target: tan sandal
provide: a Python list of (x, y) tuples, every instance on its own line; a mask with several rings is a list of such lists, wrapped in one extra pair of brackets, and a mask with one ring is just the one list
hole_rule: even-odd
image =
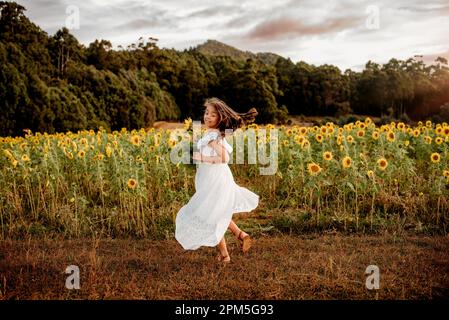
[(241, 242), (242, 250), (244, 253), (248, 251), (252, 245), (250, 236), (248, 235), (247, 235), (242, 238), (241, 236), (243, 232), (243, 230), (241, 230), (238, 235), (237, 239)]

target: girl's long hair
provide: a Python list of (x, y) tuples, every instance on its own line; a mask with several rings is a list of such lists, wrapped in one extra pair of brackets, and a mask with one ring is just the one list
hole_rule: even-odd
[(250, 109), (245, 113), (239, 113), (235, 111), (231, 108), (223, 101), (215, 97), (205, 100), (204, 107), (211, 105), (215, 107), (219, 116), (219, 120), (216, 129), (218, 128), (223, 138), (225, 135), (225, 129), (231, 129), (234, 131), (243, 126), (255, 121), (255, 118), (258, 114), (257, 110), (254, 107)]

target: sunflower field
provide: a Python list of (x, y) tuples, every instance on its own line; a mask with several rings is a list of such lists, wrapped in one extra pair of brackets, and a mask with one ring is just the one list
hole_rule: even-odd
[[(259, 175), (259, 164), (230, 164), (235, 180), (259, 195), (261, 200), (256, 212), (273, 228), (282, 232), (316, 230), (344, 230), (348, 232), (370, 232), (408, 230), (430, 233), (446, 233), (449, 219), (449, 127), (447, 123), (419, 122), (415, 127), (399, 122), (376, 126), (369, 117), (364, 120), (340, 126), (329, 122), (322, 126), (304, 127), (295, 125), (291, 127), (251, 124), (235, 132), (234, 136), (247, 134), (248, 130), (277, 129), (278, 149), (273, 151), (278, 161), (277, 172), (272, 175)], [(173, 236), (176, 213), (194, 194), (195, 166), (181, 163), (174, 164), (170, 159), (170, 150), (180, 143), (193, 141), (191, 131), (182, 130), (181, 139), (173, 139), (173, 130), (146, 129), (107, 132), (101, 128), (97, 131), (88, 130), (55, 134), (26, 132), (24, 137), (0, 137), (0, 235), (1, 239), (28, 236), (46, 236), (61, 235), (65, 237), (100, 236), (113, 237), (168, 238)], [(257, 140), (257, 145), (268, 144), (272, 138), (268, 135)], [(192, 123), (186, 120), (185, 129)]]

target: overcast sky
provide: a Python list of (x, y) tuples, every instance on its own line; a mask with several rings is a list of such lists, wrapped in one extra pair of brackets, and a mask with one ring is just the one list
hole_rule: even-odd
[[(164, 0), (141, 1), (137, 0), (18, 0), (27, 10), (25, 15), (51, 35), (64, 26), (68, 26), (81, 43), (87, 45), (96, 39), (105, 39), (111, 41), (114, 47), (136, 43), (140, 37), (154, 37), (159, 39), (158, 46), (181, 50), (204, 42), (208, 39), (215, 39), (240, 49), (255, 52), (273, 52), (297, 62), (301, 60), (315, 65), (330, 64), (336, 65), (343, 71), (347, 68), (360, 71), (368, 60), (383, 63), (391, 58), (406, 59), (415, 55), (424, 55), (427, 61), (440, 55), (449, 58), (449, 0), (421, 1), (417, 0), (377, 1), (343, 0), (339, 1), (296, 0), (259, 0), (255, 1), (233, 0), (214, 1)], [(75, 14), (79, 10), (79, 20)]]

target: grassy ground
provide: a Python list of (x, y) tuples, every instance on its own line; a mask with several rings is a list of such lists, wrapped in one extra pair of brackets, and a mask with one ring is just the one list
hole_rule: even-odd
[[(231, 235), (227, 234), (228, 245), (232, 260), (230, 264), (225, 265), (216, 261), (217, 248), (203, 247), (194, 251), (184, 251), (175, 240), (150, 241), (146, 240), (29, 240), (3, 241), (0, 245), (0, 298), (5, 299), (214, 299), (427, 299), (438, 298), (449, 299), (449, 239), (444, 237), (408, 236), (396, 237), (391, 235), (375, 236), (346, 236), (337, 234), (297, 236), (281, 235), (259, 235), (254, 238), (251, 250), (245, 255), (240, 252), (239, 244)], [(65, 267), (76, 264), (80, 269), (80, 290), (69, 290), (65, 288)], [(365, 286), (366, 275), (365, 270), (368, 265), (377, 265), (380, 270), (380, 290), (368, 290)]]

